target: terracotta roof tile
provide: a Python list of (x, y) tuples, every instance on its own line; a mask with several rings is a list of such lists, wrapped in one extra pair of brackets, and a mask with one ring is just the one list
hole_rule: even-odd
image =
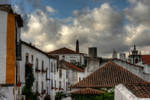
[(61, 48), (50, 52), (47, 54), (80, 54), (82, 53), (77, 53), (77, 52), (70, 49), (63, 47), (65, 48)]
[(73, 88), (84, 88), (86, 87), (91, 88), (95, 88), (110, 87), (114, 87), (114, 86), (119, 84), (120, 83), (134, 83), (145, 82), (144, 80), (137, 76), (120, 66), (111, 61), (110, 61), (102, 67), (97, 70), (93, 73), (89, 75), (89, 76), (75, 84), (76, 85), (70, 86)]
[(135, 84), (125, 84), (125, 85), (132, 93), (138, 97), (143, 98), (150, 98), (150, 83), (139, 83)]
[(88, 88), (83, 88), (85, 89), (81, 89), (69, 92), (72, 94), (83, 94), (81, 95), (86, 94), (99, 94), (97, 95), (105, 93), (104, 92), (96, 89)]
[(80, 68), (75, 65), (65, 61), (64, 60), (66, 67), (76, 70), (80, 72), (84, 72), (84, 70)]
[(143, 62), (149, 66), (150, 66), (150, 55), (142, 55), (141, 57)]

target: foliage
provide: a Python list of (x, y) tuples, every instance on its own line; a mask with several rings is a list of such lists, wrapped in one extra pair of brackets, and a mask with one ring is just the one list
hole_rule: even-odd
[(114, 89), (110, 88), (112, 89), (107, 89), (105, 93), (100, 95), (72, 95), (70, 96), (74, 99), (72, 100), (114, 100)]
[(66, 94), (62, 92), (57, 92), (55, 98), (55, 100), (60, 100), (65, 97), (66, 97)]
[(37, 94), (32, 91), (32, 88), (34, 80), (33, 69), (31, 64), (26, 64), (25, 67), (25, 86), (23, 87), (22, 94), (26, 96), (26, 100), (37, 100)]
[(44, 99), (45, 100), (51, 100), (50, 95), (46, 95)]

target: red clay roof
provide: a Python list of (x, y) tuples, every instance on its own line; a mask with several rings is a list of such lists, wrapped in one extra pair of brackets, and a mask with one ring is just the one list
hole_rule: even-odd
[(148, 65), (150, 66), (150, 55), (142, 55), (141, 57), (143, 62)]
[(150, 98), (150, 83), (139, 83), (135, 84), (125, 84), (125, 85), (132, 93), (138, 97), (143, 98)]
[(50, 52), (47, 54), (79, 54), (81, 53), (77, 53), (77, 52), (72, 50), (65, 47), (63, 48), (61, 48)]
[(83, 89), (72, 91), (69, 93), (74, 94), (79, 94), (83, 95), (84, 94), (99, 94), (97, 95), (102, 94), (105, 92), (95, 89), (89, 88), (85, 88)]
[(78, 67), (77, 66), (65, 61), (64, 60), (66, 67), (76, 70), (80, 72), (84, 72), (84, 70)]
[(73, 88), (83, 88), (87, 87), (90, 88), (95, 88), (110, 87), (114, 87), (114, 86), (119, 84), (122, 83), (134, 83), (145, 82), (144, 80), (137, 76), (120, 66), (111, 61), (110, 61), (102, 67), (97, 70), (93, 73), (89, 75), (89, 76), (75, 84), (76, 85), (70, 86)]

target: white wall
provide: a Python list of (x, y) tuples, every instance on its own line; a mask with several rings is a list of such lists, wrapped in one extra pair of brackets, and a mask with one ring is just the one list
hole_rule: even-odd
[(77, 62), (81, 63), (82, 66), (84, 63), (84, 56), (80, 54), (55, 54), (53, 55), (58, 55), (59, 56), (59, 60), (62, 60), (63, 59), (68, 62), (71, 62), (71, 60), (75, 60)]
[[(20, 74), (21, 76), (20, 77), (21, 83), (25, 83), (25, 61), (26, 53), (30, 54), (29, 55), (29, 63), (32, 63), (33, 64), (33, 71), (35, 79), (33, 86), (33, 90), (36, 91), (36, 81), (38, 81), (38, 92), (40, 93), (42, 92), (41, 88), (42, 90), (42, 81), (43, 83), (43, 90), (49, 90), (46, 92), (50, 93), (51, 89), (50, 91), (50, 86), (49, 82), (50, 84), (49, 80), (46, 80), (46, 73), (38, 72), (35, 71), (36, 67), (36, 60), (38, 57), (38, 67), (40, 71), (42, 68), (42, 61), (44, 61), (44, 70), (48, 69), (47, 75), (49, 79), (50, 77), (50, 61), (54, 62), (55, 64), (56, 62), (56, 60), (53, 60), (51, 59), (46, 55), (28, 46), (24, 44), (22, 44), (22, 61), (20, 63), (21, 67), (20, 70)], [(34, 56), (33, 63), (31, 60), (31, 56), (33, 55)], [(24, 86), (23, 84), (22, 87)]]
[(7, 12), (0, 11), (0, 47), (1, 45), (0, 50), (0, 82), (1, 84), (5, 84), (6, 77), (5, 79), (6, 75), (5, 76), (6, 73), (6, 38), (7, 32), (6, 34), (7, 28), (7, 14), (8, 16)]
[(0, 100), (14, 100), (15, 96), (14, 98), (13, 91), (13, 87), (0, 87)]

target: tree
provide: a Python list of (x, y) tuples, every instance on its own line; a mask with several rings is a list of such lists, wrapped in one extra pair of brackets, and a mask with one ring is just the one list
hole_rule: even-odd
[(33, 83), (35, 79), (34, 78), (32, 64), (26, 64), (25, 67), (25, 86), (23, 87), (22, 94), (26, 96), (26, 100), (37, 100), (37, 97), (36, 92), (35, 94), (32, 90)]

